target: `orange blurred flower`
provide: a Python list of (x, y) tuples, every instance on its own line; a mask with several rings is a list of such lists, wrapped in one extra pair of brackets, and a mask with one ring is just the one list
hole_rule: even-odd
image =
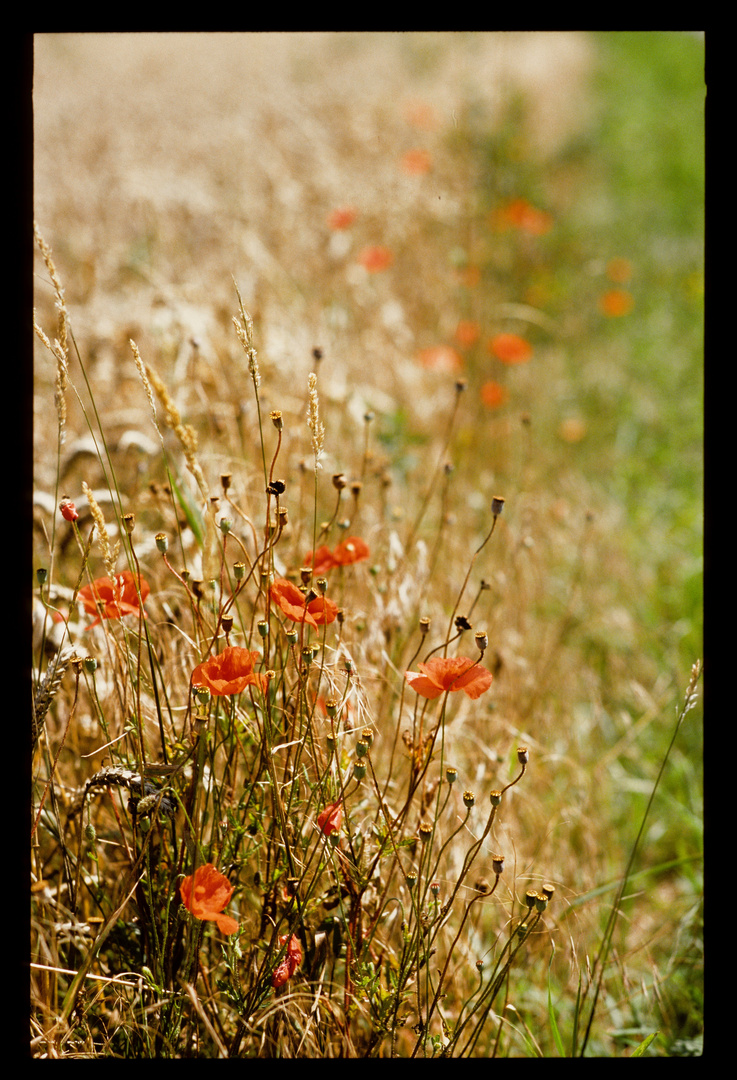
[(328, 216), (327, 221), (329, 228), (336, 230), (343, 230), (349, 228), (357, 218), (358, 212), (353, 206), (345, 206), (334, 209)]
[(503, 231), (509, 229), (516, 228), (534, 235), (544, 235), (552, 229), (553, 219), (550, 214), (535, 207), (523, 198), (517, 198), (492, 213), (492, 224), (498, 229)]
[(614, 257), (607, 262), (606, 271), (606, 276), (612, 281), (618, 284), (623, 284), (627, 282), (631, 279), (633, 272), (633, 268), (631, 262), (627, 259), (623, 257)]
[(360, 537), (347, 537), (332, 551), (325, 545), (321, 546), (314, 554), (314, 565), (312, 553), (308, 553), (305, 558), (305, 566), (313, 565), (313, 576), (321, 576), (337, 566), (345, 566), (369, 558), (370, 552), (367, 544)]
[(634, 306), (634, 298), (629, 291), (622, 289), (612, 289), (601, 295), (599, 299), (599, 307), (603, 314), (608, 317), (620, 317), (629, 314), (632, 310)]
[(508, 399), (508, 393), (505, 387), (494, 381), (488, 381), (481, 386), (480, 395), (482, 403), (487, 407), (492, 409), (497, 408), (506, 403)]
[(533, 353), (532, 345), (525, 339), (513, 333), (500, 333), (493, 337), (487, 344), (487, 350), (504, 364), (511, 365), (528, 362)]
[(456, 276), (460, 284), (469, 289), (477, 287), (481, 280), (481, 270), (476, 264), (470, 264), (456, 269)]
[(455, 337), (460, 346), (464, 348), (470, 348), (477, 342), (480, 336), (480, 326), (478, 322), (470, 320), (460, 320), (456, 328)]
[(338, 610), (337, 605), (326, 597), (318, 596), (308, 601), (306, 595), (302, 593), (296, 585), (284, 578), (278, 578), (273, 583), (270, 590), (271, 598), (286, 616), (294, 622), (306, 623), (315, 627), (333, 622), (337, 616)]
[(267, 674), (258, 674), (253, 671), (254, 665), (262, 659), (258, 652), (235, 646), (229, 646), (196, 667), (192, 674), (191, 681), (193, 686), (206, 686), (214, 696), (228, 696), (240, 693), (249, 685), (260, 686), (263, 691), (267, 689), (269, 680)]
[(185, 877), (180, 886), (180, 895), (185, 908), (198, 919), (215, 921), (222, 933), (229, 935), (237, 931), (239, 922), (221, 913), (230, 901), (234, 890), (227, 878), (218, 871), (212, 864), (208, 863), (197, 868), (193, 876)]
[(587, 427), (585, 421), (579, 418), (571, 417), (562, 421), (559, 430), (560, 436), (566, 441), (570, 443), (575, 443), (580, 441), (587, 435)]
[(436, 111), (433, 106), (426, 102), (421, 100), (413, 100), (405, 103), (404, 110), (404, 117), (407, 122), (416, 127), (426, 130), (432, 130), (436, 128), (438, 124), (438, 117)]
[(333, 832), (341, 828), (343, 814), (342, 803), (339, 801), (326, 807), (318, 816), (317, 823), (323, 835), (328, 836)]
[(423, 366), (431, 370), (450, 373), (458, 371), (463, 368), (463, 360), (459, 353), (451, 347), (446, 345), (438, 345), (423, 349), (416, 356), (417, 361)]
[(368, 246), (362, 250), (358, 257), (359, 263), (370, 273), (377, 273), (385, 270), (393, 264), (394, 260), (394, 254), (390, 249), (384, 246)]
[[(150, 585), (139, 575), (134, 576), (131, 571), (124, 571), (113, 578), (103, 577), (95, 580), (89, 585), (80, 588), (78, 596), (86, 612), (97, 616), (87, 629), (94, 627), (103, 619), (121, 618), (126, 615), (133, 614), (147, 616), (142, 606), (150, 592)], [(98, 605), (98, 600), (102, 605), (102, 611)]]
[(422, 149), (413, 149), (406, 152), (401, 159), (401, 168), (403, 172), (409, 175), (421, 175), (429, 172), (432, 167), (432, 157), (429, 151)]
[(405, 672), (405, 677), (410, 686), (419, 694), (429, 699), (433, 699), (445, 692), (453, 692), (461, 690), (472, 699), (476, 699), (489, 689), (493, 680), (492, 674), (481, 665), (465, 657), (434, 658), (424, 663), (418, 664), (419, 672)]
[(272, 976), (271, 984), (273, 988), (279, 988), (289, 980), (301, 964), (303, 957), (301, 944), (295, 935), (291, 935), (287, 941), (287, 935), (283, 935), (279, 939), (280, 946), (287, 945), (287, 949), (285, 957), (277, 966)]

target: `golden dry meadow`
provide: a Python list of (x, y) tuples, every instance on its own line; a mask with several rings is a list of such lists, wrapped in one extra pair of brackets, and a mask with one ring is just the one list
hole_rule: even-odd
[(34, 424), (30, 1044), (34, 1058), (622, 1057), (699, 1055), (703, 1032), (701, 643), (704, 37), (686, 32), (531, 32), (39, 34), (34, 39)]

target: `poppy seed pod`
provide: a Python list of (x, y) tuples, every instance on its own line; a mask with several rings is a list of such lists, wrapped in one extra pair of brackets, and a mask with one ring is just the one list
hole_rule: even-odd
[(491, 510), (494, 517), (501, 515), (504, 507), (505, 499), (502, 497), (496, 496), (492, 498)]

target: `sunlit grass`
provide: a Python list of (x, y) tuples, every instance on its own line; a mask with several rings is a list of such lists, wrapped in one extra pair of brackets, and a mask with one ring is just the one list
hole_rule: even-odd
[[(577, 46), (552, 34), (582, 113), (551, 149), (535, 128), (542, 101), (512, 80), (514, 37), (423, 35), (320, 38), (289, 60), (288, 36), (253, 50), (245, 72), (237, 49), (205, 39), (189, 66), (193, 89), (149, 116), (89, 93), (80, 122), (74, 81), (90, 76), (95, 47), (74, 37), (41, 40), (37, 113), (37, 313), (34, 555), (36, 711), (32, 1041), (37, 1056), (526, 1056), (691, 1054), (701, 1034), (701, 731), (696, 709), (672, 733), (701, 644), (703, 43), (691, 35), (657, 32), (589, 35), (579, 83)], [(235, 886), (222, 915), (240, 924), (233, 936), (182, 907), (181, 880), (209, 861)], [(418, 665), (447, 653), (494, 674), (476, 699), (451, 682), (436, 699)], [(506, 71), (499, 110), (473, 76), (459, 93), (451, 62), (473, 73), (482, 54)], [(149, 827), (140, 773), (145, 760), (177, 806)], [(206, 664), (233, 645), (253, 652), (221, 697)], [(384, 93), (362, 94), (357, 75), (378, 51), (386, 63)], [(125, 571), (142, 575), (151, 592), (124, 592), (90, 583)], [(122, 41), (102, 86), (128, 80), (137, 61)], [(160, 85), (173, 85), (185, 54), (162, 43)], [(84, 785), (111, 764), (140, 777), (121, 786), (118, 772)], [(62, 143), (73, 167), (59, 177), (50, 167)], [(230, 106), (242, 79), (257, 104)], [(78, 657), (49, 668), (62, 639)], [(96, 592), (107, 604), (94, 628)]]

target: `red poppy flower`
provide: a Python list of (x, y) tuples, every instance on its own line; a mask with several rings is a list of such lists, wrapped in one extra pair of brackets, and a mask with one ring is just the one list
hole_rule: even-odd
[(328, 216), (327, 221), (329, 228), (337, 231), (344, 230), (350, 227), (356, 219), (358, 212), (353, 206), (345, 206), (334, 209)]
[(389, 248), (382, 246), (370, 246), (363, 249), (358, 258), (359, 263), (370, 273), (380, 272), (386, 270), (394, 261), (394, 254)]
[(72, 522), (78, 519), (79, 515), (75, 505), (72, 501), (67, 498), (63, 498), (59, 505), (59, 508), (63, 518), (68, 521)]
[(535, 207), (525, 199), (517, 198), (495, 212), (492, 220), (496, 228), (503, 230), (514, 228), (527, 232), (533, 235), (544, 235), (552, 229), (553, 220), (550, 214)]
[(341, 828), (343, 812), (341, 800), (326, 807), (317, 817), (317, 823), (323, 835), (328, 836), (333, 832)]
[(438, 116), (433, 106), (426, 102), (421, 100), (412, 100), (405, 103), (404, 110), (404, 116), (406, 121), (414, 126), (426, 130), (432, 130), (436, 128), (438, 124)]
[(446, 345), (438, 345), (423, 349), (416, 356), (417, 361), (423, 366), (431, 370), (450, 373), (461, 370), (463, 366), (463, 360), (459, 353), (451, 347)]
[(229, 646), (196, 667), (193, 671), (191, 681), (193, 686), (206, 686), (214, 696), (227, 696), (240, 693), (249, 685), (259, 686), (265, 691), (268, 686), (268, 675), (254, 673), (254, 665), (262, 659), (258, 652), (235, 646)]
[(272, 987), (278, 988), (285, 984), (302, 963), (303, 955), (301, 944), (295, 935), (291, 935), (287, 943), (287, 935), (282, 935), (279, 940), (280, 946), (287, 944), (286, 955), (276, 968), (272, 976)]
[(198, 919), (215, 921), (222, 933), (229, 935), (235, 932), (239, 925), (237, 921), (226, 915), (221, 914), (231, 899), (234, 890), (227, 878), (209, 863), (198, 867), (193, 876), (186, 877), (182, 882), (180, 888), (181, 899), (188, 911)]
[(348, 537), (337, 545), (333, 552), (326, 546), (321, 546), (314, 554), (314, 564), (312, 552), (305, 557), (305, 566), (313, 566), (313, 576), (319, 577), (335, 567), (348, 565), (369, 558), (370, 552), (367, 544), (360, 537)]
[(500, 333), (489, 341), (487, 347), (488, 351), (503, 363), (509, 365), (525, 363), (531, 358), (533, 351), (532, 345), (525, 339), (516, 334), (510, 333)]
[[(129, 614), (146, 614), (142, 606), (150, 592), (150, 587), (146, 581), (139, 576), (135, 576), (128, 570), (112, 578), (105, 577), (94, 580), (90, 585), (80, 588), (78, 596), (88, 614), (93, 614), (97, 616), (87, 629), (94, 627), (103, 619), (120, 618)], [(102, 607), (100, 611), (98, 600)]]
[(409, 175), (421, 175), (430, 171), (432, 167), (432, 158), (430, 152), (424, 149), (413, 149), (408, 151), (402, 156), (401, 164), (402, 171)]
[(609, 279), (617, 284), (623, 284), (627, 282), (631, 279), (633, 272), (633, 268), (631, 262), (624, 257), (616, 256), (609, 260), (606, 267), (606, 274)]
[(472, 699), (478, 699), (491, 685), (494, 677), (486, 668), (465, 657), (435, 658), (418, 665), (420, 672), (405, 672), (405, 677), (410, 686), (419, 694), (429, 699), (433, 699), (448, 691), (462, 691)]
[(488, 381), (482, 385), (480, 392), (481, 402), (488, 408), (494, 409), (499, 407), (508, 401), (508, 392), (503, 386), (494, 381)]
[(279, 578), (274, 581), (270, 591), (272, 599), (286, 616), (295, 622), (306, 623), (314, 627), (331, 623), (337, 617), (338, 607), (334, 602), (325, 597), (319, 596), (308, 602), (305, 595), (291, 582), (286, 579)]
[(612, 289), (601, 296), (599, 300), (599, 307), (603, 314), (608, 317), (620, 317), (630, 313), (634, 305), (634, 299), (631, 293), (623, 289)]
[(480, 334), (480, 327), (478, 322), (470, 320), (460, 320), (456, 328), (455, 337), (460, 346), (464, 348), (470, 348), (478, 341)]

